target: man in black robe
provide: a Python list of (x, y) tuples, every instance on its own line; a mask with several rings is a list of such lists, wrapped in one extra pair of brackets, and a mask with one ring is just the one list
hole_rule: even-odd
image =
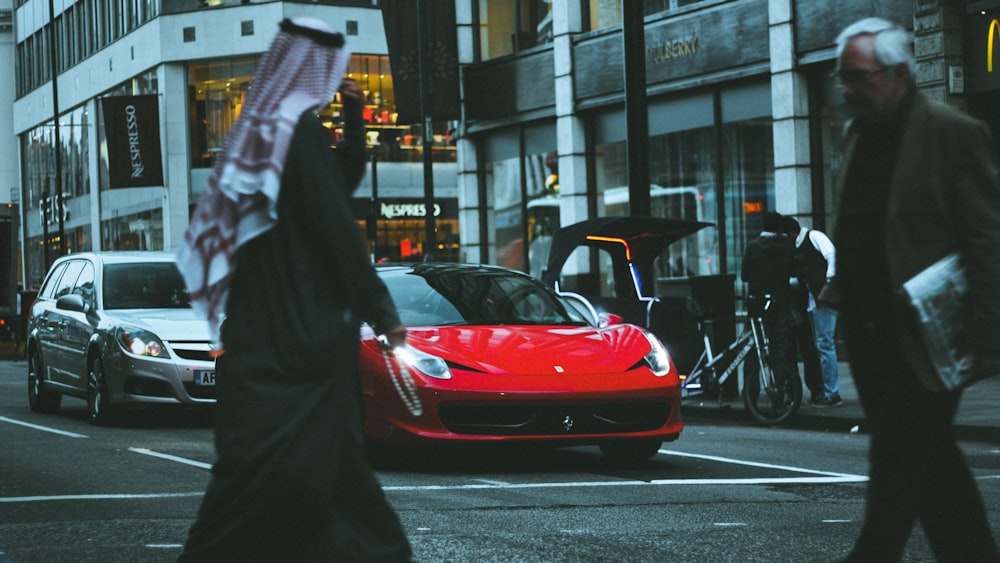
[[(348, 58), (342, 37), (317, 20), (302, 18), (285, 22), (262, 61), (239, 119), (233, 127), (177, 257), (187, 281), (194, 306), (207, 315), (218, 345), (217, 461), (198, 518), (191, 530), (181, 561), (409, 561), (412, 549), (368, 462), (363, 446), (363, 417), (358, 370), (360, 322), (367, 321), (394, 345), (404, 344), (406, 333), (386, 288), (367, 259), (363, 241), (347, 203), (364, 170), (364, 127), (361, 116), (363, 95), (355, 82), (341, 82)], [(344, 107), (345, 139), (335, 151), (314, 110), (329, 103), (339, 86)]]

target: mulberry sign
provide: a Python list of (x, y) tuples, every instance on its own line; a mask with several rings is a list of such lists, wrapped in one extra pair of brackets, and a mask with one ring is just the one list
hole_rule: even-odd
[(646, 60), (650, 63), (655, 63), (668, 62), (686, 57), (691, 57), (696, 54), (698, 47), (698, 37), (693, 37), (688, 39), (675, 39), (649, 47), (646, 51)]
[(163, 186), (163, 179), (159, 129), (158, 102), (158, 95), (129, 96), (107, 97), (101, 100), (104, 117), (105, 135), (107, 140), (110, 187), (117, 188)]

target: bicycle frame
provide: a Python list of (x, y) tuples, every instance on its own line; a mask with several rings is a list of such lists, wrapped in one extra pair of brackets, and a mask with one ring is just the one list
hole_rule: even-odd
[[(682, 384), (682, 398), (699, 395), (705, 392), (702, 377), (707, 376), (718, 387), (722, 386), (743, 362), (747, 355), (754, 349), (760, 349), (761, 343), (766, 340), (760, 325), (760, 319), (749, 319), (738, 337), (724, 350), (717, 355), (713, 353), (711, 341), (707, 333), (699, 322), (699, 328), (703, 336), (704, 349), (692, 370), (684, 380)], [(722, 399), (721, 393), (719, 399), (721, 404)]]

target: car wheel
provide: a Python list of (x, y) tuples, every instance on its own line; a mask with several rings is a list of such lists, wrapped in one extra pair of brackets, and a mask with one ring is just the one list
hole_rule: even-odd
[(660, 440), (618, 440), (602, 442), (599, 446), (604, 456), (613, 462), (623, 465), (635, 465), (643, 463), (647, 461), (657, 453), (662, 443)]
[(117, 410), (111, 403), (106, 379), (101, 358), (96, 358), (93, 363), (88, 376), (87, 398), (88, 410), (90, 422), (96, 425), (108, 425), (116, 418)]
[(45, 388), (43, 378), (44, 370), (40, 355), (37, 350), (30, 353), (28, 365), (28, 390), (29, 406), (33, 412), (48, 413), (55, 412), (59, 408), (61, 401), (61, 394), (49, 390)]

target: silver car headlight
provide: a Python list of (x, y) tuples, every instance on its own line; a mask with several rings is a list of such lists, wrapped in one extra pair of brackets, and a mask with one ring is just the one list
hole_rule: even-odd
[(412, 369), (418, 370), (428, 376), (439, 379), (451, 379), (452, 375), (450, 369), (445, 361), (441, 358), (419, 350), (408, 344), (392, 347), (393, 353), (397, 360)]
[(135, 327), (123, 326), (117, 329), (115, 333), (117, 341), (124, 351), (134, 355), (154, 357), (166, 357), (168, 354), (163, 344), (157, 336), (149, 331)]
[(669, 354), (666, 348), (659, 340), (656, 336), (649, 332), (643, 330), (643, 334), (650, 343), (651, 349), (646, 355), (644, 359), (649, 365), (655, 376), (664, 376), (670, 373), (671, 366)]

